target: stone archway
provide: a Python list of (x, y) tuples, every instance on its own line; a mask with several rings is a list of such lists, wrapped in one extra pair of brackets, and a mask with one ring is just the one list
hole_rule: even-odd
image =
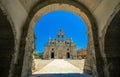
[(120, 75), (119, 70), (120, 72), (120, 65), (119, 67), (120, 63), (119, 64), (120, 60), (120, 44), (119, 46), (120, 42), (120, 34), (119, 36), (120, 32), (120, 9), (114, 17), (109, 24), (108, 28), (107, 28), (104, 40), (104, 52), (106, 56), (107, 61), (107, 65), (106, 69), (108, 69), (109, 75), (109, 77), (111, 77), (115, 76), (116, 77)]
[(15, 51), (15, 41), (14, 34), (13, 25), (11, 21), (9, 21), (9, 16), (8, 16), (6, 11), (5, 10), (0, 3), (0, 77), (7, 77), (13, 73), (13, 64), (12, 66), (13, 62), (13, 58)]
[[(34, 7), (34, 11), (33, 9), (30, 14), (26, 24), (24, 28), (23, 35), (21, 39), (21, 48), (20, 48), (22, 51), (23, 56), (24, 54), (24, 58), (21, 58), (21, 61), (25, 61), (23, 63), (23, 65), (21, 65), (22, 70), (23, 74), (22, 72), (22, 77), (24, 77), (28, 75), (29, 73), (30, 75), (30, 69), (31, 63), (30, 63), (32, 59), (32, 52), (34, 48), (34, 44), (33, 39), (34, 41), (33, 34), (33, 29), (35, 25), (35, 24), (40, 17), (45, 14), (51, 11), (58, 10), (66, 10), (72, 12), (82, 18), (86, 25), (87, 26), (89, 39), (88, 44), (88, 50), (87, 55), (88, 54), (85, 67), (85, 71), (88, 70), (90, 70), (96, 77), (97, 75), (97, 71), (100, 72), (98, 71), (103, 71), (103, 67), (101, 63), (101, 57), (99, 48), (98, 35), (97, 24), (95, 22), (94, 18), (87, 8), (85, 6), (78, 2), (70, 0), (53, 0), (51, 1), (48, 0), (44, 1), (38, 5)], [(99, 59), (99, 61), (97, 60), (96, 62), (96, 59)], [(92, 58), (91, 56), (92, 54)], [(99, 65), (99, 69), (98, 67)], [(102, 74), (103, 76), (103, 73)]]

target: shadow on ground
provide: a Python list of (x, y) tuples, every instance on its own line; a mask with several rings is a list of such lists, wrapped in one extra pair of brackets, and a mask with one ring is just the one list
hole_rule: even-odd
[(67, 74), (34, 74), (31, 76), (29, 77), (87, 77), (83, 75), (84, 74), (74, 73), (69, 73)]

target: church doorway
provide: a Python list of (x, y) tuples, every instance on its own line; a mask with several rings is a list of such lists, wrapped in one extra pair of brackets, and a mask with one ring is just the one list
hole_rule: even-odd
[(67, 53), (67, 59), (71, 58), (70, 57), (70, 53), (68, 51)]
[(51, 52), (51, 59), (54, 59), (54, 52)]

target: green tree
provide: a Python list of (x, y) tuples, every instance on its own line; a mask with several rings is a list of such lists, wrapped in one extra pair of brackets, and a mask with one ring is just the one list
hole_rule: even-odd
[(36, 48), (36, 44), (35, 43), (36, 37), (35, 32), (33, 36), (34, 36), (34, 51)]
[(43, 59), (43, 51), (42, 53), (38, 52), (40, 53), (34, 53), (34, 57), (36, 58), (40, 58)]

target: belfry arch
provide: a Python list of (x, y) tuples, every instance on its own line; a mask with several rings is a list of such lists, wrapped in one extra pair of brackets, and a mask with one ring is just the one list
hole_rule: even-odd
[[(93, 75), (97, 76), (97, 72), (101, 72), (100, 74), (104, 75), (103, 74), (101, 71), (103, 70), (102, 64), (103, 65), (102, 63), (99, 63), (101, 59), (100, 50), (99, 50), (98, 33), (97, 24), (95, 22), (94, 18), (88, 9), (83, 5), (75, 1), (69, 0), (53, 0), (51, 1), (47, 0), (45, 1), (44, 1), (40, 4), (36, 5), (33, 9), (35, 10), (31, 10), (31, 13), (30, 13), (27, 21), (26, 22), (25, 26), (23, 30), (23, 34), (21, 38), (21, 46), (20, 50), (23, 51), (20, 53), (24, 55), (24, 58), (21, 58), (19, 57), (22, 65), (21, 65), (20, 69), (19, 69), (22, 76), (22, 77), (26, 77), (27, 75), (31, 74), (30, 69), (31, 71), (32, 59), (32, 53), (34, 49), (34, 44), (33, 29), (38, 19), (45, 14), (52, 11), (57, 10), (64, 10), (69, 11), (77, 15), (78, 16), (85, 22), (88, 32), (87, 32), (89, 40), (88, 38), (88, 43), (87, 50), (88, 48), (87, 54), (87, 58), (85, 64), (85, 69), (84, 67), (85, 72), (90, 71)], [(98, 61), (95, 59), (99, 59), (99, 61)], [(90, 57), (91, 56), (93, 57)]]

